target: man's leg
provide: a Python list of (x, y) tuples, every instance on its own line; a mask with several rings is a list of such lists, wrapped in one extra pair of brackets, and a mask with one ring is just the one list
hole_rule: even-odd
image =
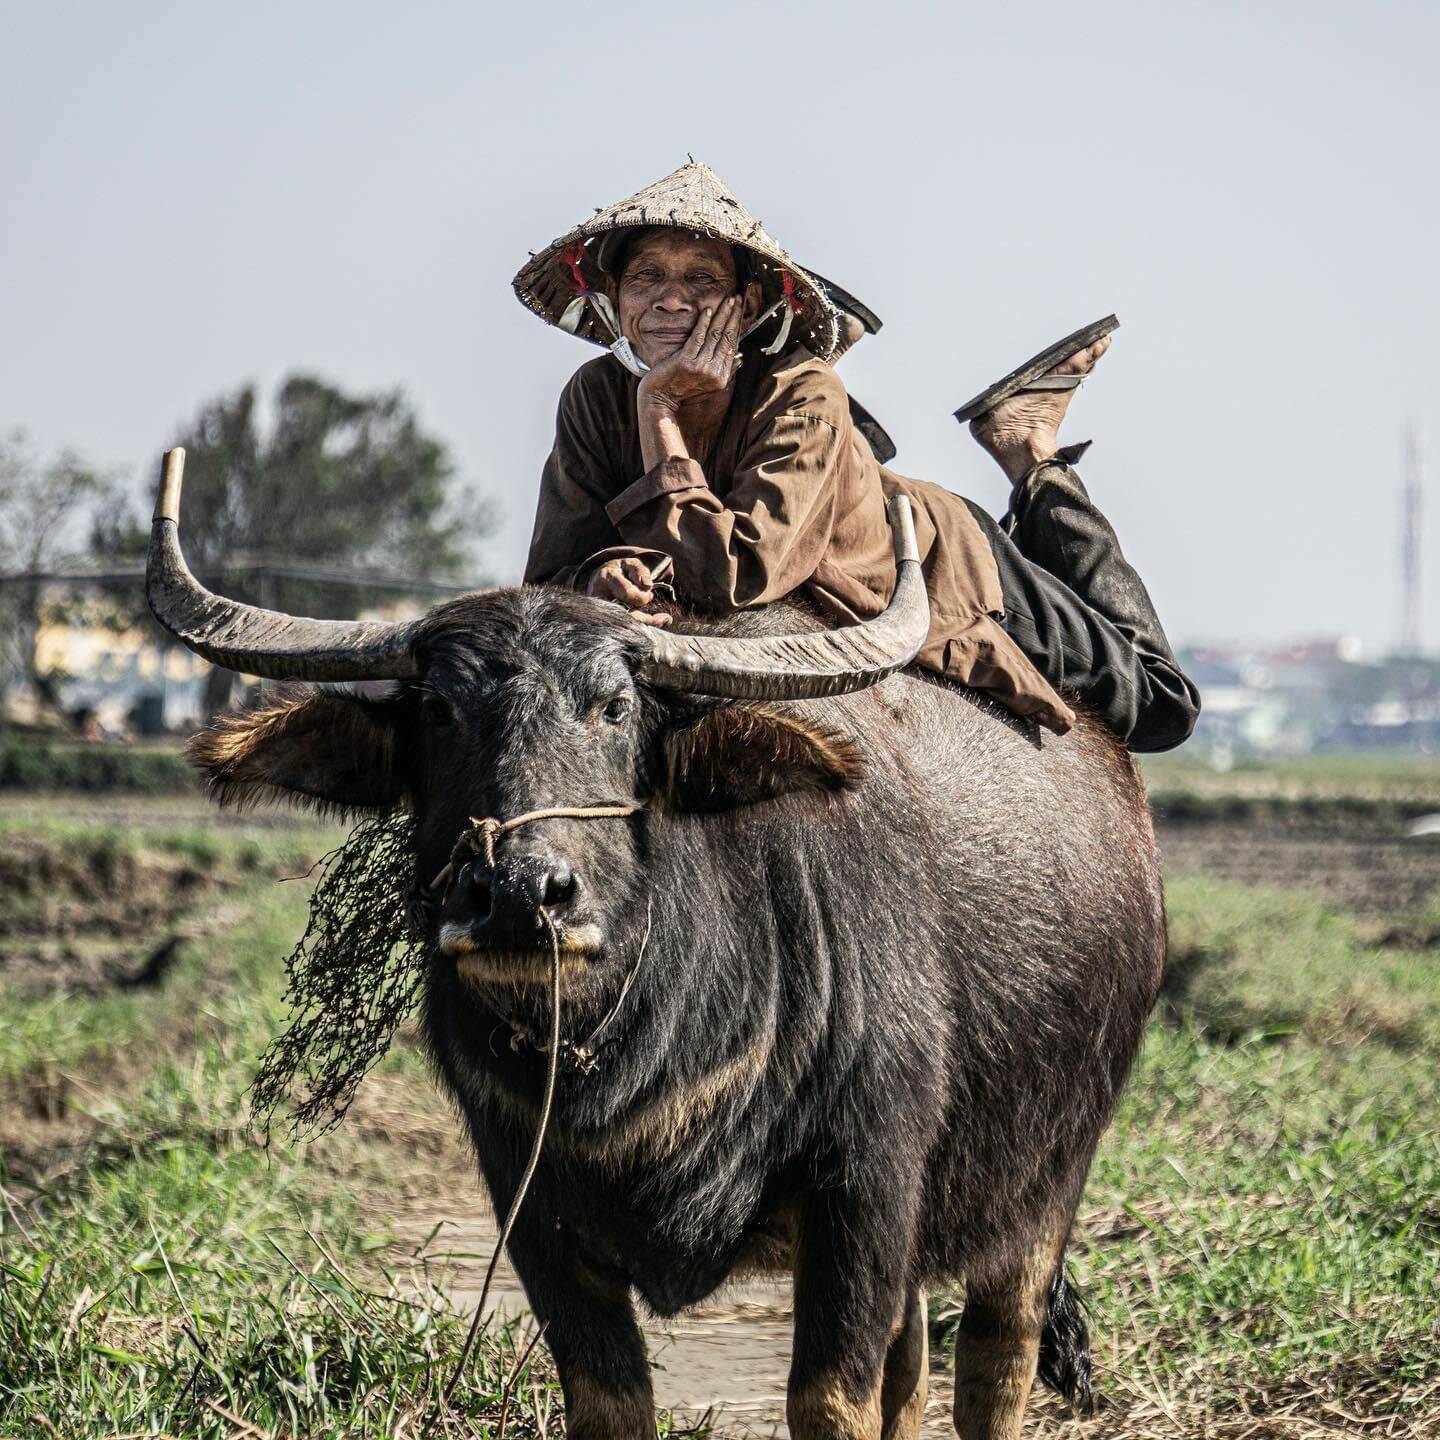
[[(1024, 552), (981, 507), (966, 501), (989, 542), (997, 564), (1005, 603), (1005, 629), (1052, 686), (1076, 693), (1133, 751), (1158, 751), (1176, 746), (1191, 734), (1199, 708), (1198, 692), (1177, 665), (1138, 576), (1129, 609), (1114, 607), (1123, 625)], [(1134, 576), (1114, 545), (1114, 558), (1101, 567), (1107, 582), (1118, 567)]]
[(1139, 651), (1175, 666), (1175, 659), (1144, 583), (1125, 559), (1113, 527), (1091, 499), (1072, 462), (1086, 446), (1061, 450), (1054, 459), (1034, 466), (1012, 490), (1010, 511), (999, 524), (1027, 558), (1041, 565), (1118, 628)]
[(1125, 559), (1113, 527), (1089, 496), (1073, 465), (1058, 460), (1035, 466), (1013, 490), (1010, 515), (1002, 523), (1024, 556), (1039, 564), (1112, 625), (1128, 641), (1149, 684), (1150, 697), (1131, 741), (1134, 749), (1163, 749), (1188, 737), (1199, 711), (1199, 693), (1180, 669), (1143, 581)]
[[(1074, 390), (1016, 395), (972, 423), (972, 434), (1006, 471), (1014, 486), (1010, 513), (1000, 527), (976, 506), (970, 505), (990, 541), (999, 569), (1007, 610), (1006, 629), (1052, 684), (1075, 691), (1134, 750), (1163, 750), (1179, 744), (1191, 733), (1199, 710), (1199, 693), (1180, 670), (1143, 582), (1125, 559), (1113, 529), (1091, 499), (1071, 465), (1086, 447), (1059, 448), (1058, 431)], [(1109, 336), (1060, 364), (1053, 373), (1088, 373), (1110, 346)]]

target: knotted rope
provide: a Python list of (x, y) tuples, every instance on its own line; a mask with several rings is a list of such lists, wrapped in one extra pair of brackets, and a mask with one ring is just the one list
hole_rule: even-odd
[(457, 861), (467, 854), (482, 853), (487, 870), (494, 870), (494, 842), (499, 836), (539, 820), (555, 818), (587, 819), (592, 818), (625, 818), (643, 808), (636, 803), (622, 803), (608, 806), (584, 807), (555, 807), (535, 810), (504, 821), (488, 817), (481, 819), (471, 817), (469, 825), (456, 840), (449, 861), (431, 882), (431, 891), (441, 891), (453, 878)]

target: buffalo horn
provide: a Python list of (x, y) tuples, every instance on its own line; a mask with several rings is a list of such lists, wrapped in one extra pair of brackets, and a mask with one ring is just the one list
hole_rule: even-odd
[(848, 693), (874, 685), (914, 659), (929, 631), (929, 607), (908, 497), (895, 495), (888, 509), (897, 566), (897, 582), (888, 606), (879, 616), (855, 626), (786, 636), (742, 638), (676, 634), (645, 626), (653, 650), (645, 668), (646, 678), (661, 687), (711, 695), (754, 700), (797, 700)]
[(178, 532), (185, 451), (177, 447), (165, 453), (147, 560), (146, 591), (151, 610), (162, 627), (194, 652), (214, 665), (265, 678), (334, 681), (415, 677), (417, 669), (410, 645), (415, 628), (412, 624), (326, 620), (292, 616), (218, 597), (201, 585), (185, 563)]

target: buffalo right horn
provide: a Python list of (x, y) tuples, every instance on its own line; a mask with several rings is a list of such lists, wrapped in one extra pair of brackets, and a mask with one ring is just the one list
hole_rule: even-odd
[(645, 666), (645, 677), (660, 687), (718, 696), (758, 700), (798, 700), (848, 693), (872, 686), (913, 660), (927, 637), (930, 622), (928, 596), (920, 562), (909, 498), (898, 494), (891, 499), (888, 510), (897, 567), (897, 583), (886, 609), (873, 619), (848, 627), (782, 636), (736, 637), (679, 634), (644, 627), (653, 651)]
[(376, 623), (296, 617), (226, 599), (210, 592), (191, 574), (180, 547), (178, 531), (185, 451), (180, 447), (165, 452), (147, 559), (146, 594), (153, 614), (162, 627), (189, 649), (215, 665), (264, 678), (321, 681), (413, 678), (419, 672), (411, 648), (415, 623)]

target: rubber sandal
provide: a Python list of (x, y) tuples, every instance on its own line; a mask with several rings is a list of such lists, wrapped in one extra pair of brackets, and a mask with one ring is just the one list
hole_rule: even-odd
[(1087, 376), (1077, 374), (1053, 376), (1048, 371), (1119, 327), (1117, 316), (1111, 314), (1067, 336), (1036, 355), (954, 411), (955, 419), (962, 424), (982, 416), (1013, 395), (1022, 393), (1062, 391), (1077, 388)]

